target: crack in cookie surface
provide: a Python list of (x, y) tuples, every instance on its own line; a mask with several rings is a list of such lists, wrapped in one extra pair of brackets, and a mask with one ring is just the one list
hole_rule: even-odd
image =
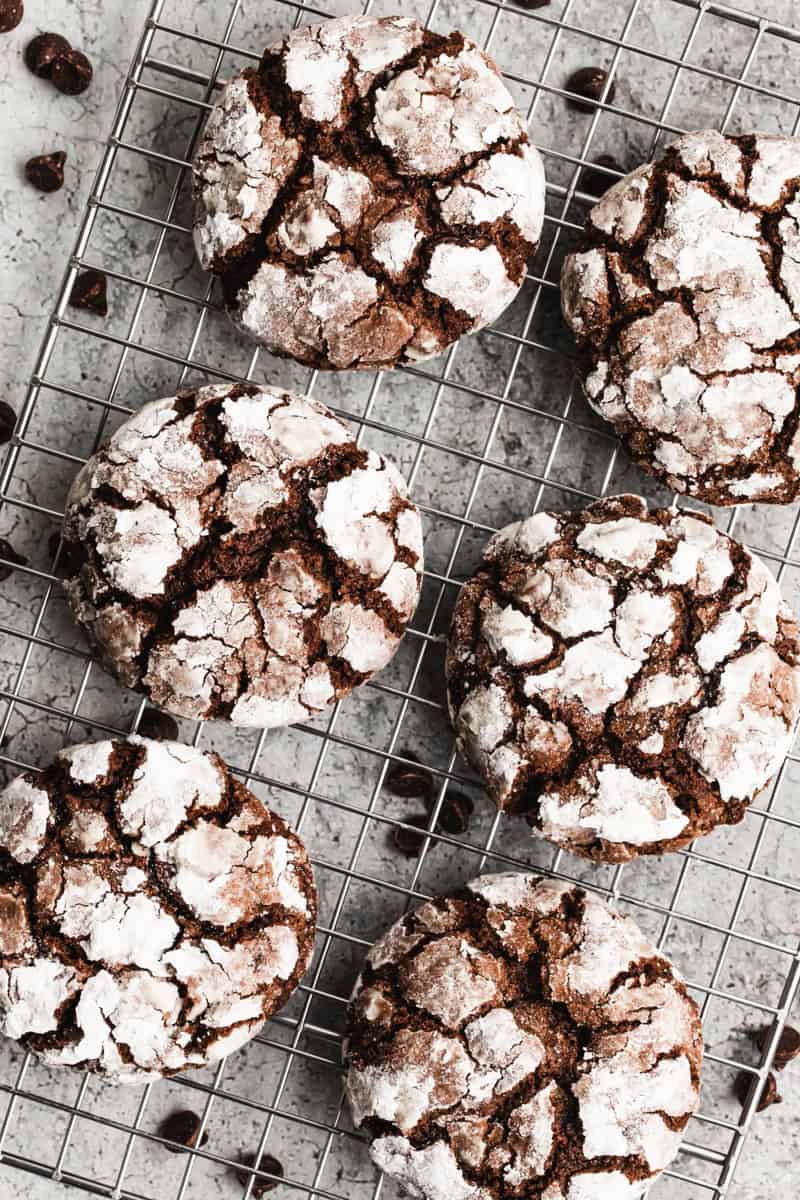
[(349, 1017), (346, 1090), (355, 1124), (369, 1134), (374, 1162), (422, 1200), (596, 1200), (637, 1200), (677, 1152), (684, 1126), (698, 1105), (702, 1033), (697, 1008), (670, 963), (645, 941), (635, 924), (580, 888), (527, 875), (481, 876), (453, 895), (429, 902), (399, 920), (373, 947), (354, 990)]
[(346, 426), (322, 405), (306, 397), (254, 385), (216, 385), (148, 404), (130, 418), (80, 471), (69, 493), (64, 528), (67, 597), (106, 665), (125, 685), (143, 691), (161, 707), (190, 718), (226, 717), (235, 723), (269, 728), (312, 717), (388, 663), (418, 602), (422, 570), (422, 522), (395, 467), (376, 453), (360, 449)]
[(710, 130), (680, 137), (657, 162), (643, 166), (615, 185), (589, 213), (585, 233), (577, 251), (566, 258), (562, 274), (562, 308), (577, 341), (579, 366), (588, 402), (615, 427), (637, 464), (675, 489), (719, 505), (754, 500), (787, 503), (800, 495), (800, 199), (800, 140), (764, 134), (731, 138)]
[(227, 85), (212, 111), (194, 161), (194, 239), (202, 267), (221, 274), (229, 311), (236, 324), (271, 350), (323, 369), (371, 369), (430, 358), (460, 336), (493, 322), (513, 299), (523, 281), (526, 262), (538, 243), (544, 215), (544, 172), (538, 152), (530, 145), (521, 117), (493, 62), (462, 34), (435, 35), (407, 17), (342, 17), (296, 31), (266, 51), (259, 68), (246, 70)]
[(480, 570), (461, 590), (453, 619), (446, 664), (450, 711), (461, 750), (482, 777), (498, 808), (526, 813), (536, 833), (576, 853), (609, 862), (678, 848), (719, 825), (741, 821), (749, 802), (773, 778), (790, 746), (800, 707), (800, 644), (797, 623), (774, 578), (760, 561), (698, 513), (648, 509), (640, 497), (624, 496), (599, 502), (580, 513), (540, 513), (500, 531), (488, 542)]
[(317, 900), (311, 867), (300, 839), (230, 774), (221, 758), (175, 742), (156, 742), (136, 737), (67, 747), (43, 773), (23, 773), (0, 794), (0, 1030), (30, 1049), (49, 1066), (78, 1066), (122, 1082), (138, 1082), (212, 1063), (246, 1043), (293, 993), (313, 952)]

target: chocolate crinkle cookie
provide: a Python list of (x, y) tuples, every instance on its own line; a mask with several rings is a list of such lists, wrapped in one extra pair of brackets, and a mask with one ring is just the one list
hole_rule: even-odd
[(635, 462), (677, 490), (721, 506), (752, 500), (787, 503), (800, 496), (800, 196), (800, 139), (769, 135), (730, 137), (710, 130), (679, 137), (659, 161), (641, 167), (612, 187), (589, 214), (583, 240), (565, 262), (562, 275), (562, 307), (577, 340), (579, 365), (588, 402), (618, 430)]
[(147, 694), (155, 704), (185, 718), (227, 718), (237, 724), (270, 728), (312, 717), (389, 663), (418, 601), (422, 570), (421, 520), (395, 467), (376, 453), (359, 448), (350, 430), (322, 405), (308, 398), (256, 385), (216, 385), (147, 404), (80, 471), (69, 494), (64, 525), (65, 586), (72, 609), (97, 648), (105, 665), (122, 683)]
[(516, 295), (542, 230), (545, 174), (538, 153), (530, 144), (520, 115), (492, 60), (462, 34), (438, 35), (405, 17), (347, 16), (296, 31), (265, 51), (260, 67), (244, 71), (227, 84), (213, 109), (194, 160), (194, 241), (202, 267), (221, 275), (228, 309), (237, 326), (273, 352), (324, 369), (391, 367), (436, 355), (463, 334), (482, 328), (499, 316)]
[(596, 503), (582, 513), (540, 513), (505, 528), (488, 542), (480, 569), (461, 591), (453, 620), (447, 656), (448, 699), (459, 745), (500, 809), (526, 813), (537, 834), (573, 852), (604, 861), (623, 861), (638, 855), (676, 849), (719, 825), (741, 821), (748, 803), (772, 779), (788, 751), (800, 707), (800, 645), (797, 622), (762, 562), (698, 513), (649, 509), (638, 496), (624, 496)]
[(374, 1162), (422, 1200), (640, 1200), (654, 1177), (675, 1157), (686, 1122), (698, 1106), (702, 1032), (697, 1007), (669, 962), (643, 938), (637, 926), (579, 887), (526, 875), (481, 876), (453, 895), (430, 902), (398, 921), (370, 952), (351, 1004), (346, 1087), (354, 1122), (369, 1134)]
[(246, 1043), (290, 996), (308, 965), (314, 944), (316, 895), (311, 867), (300, 839), (229, 773), (220, 757), (174, 742), (154, 742), (136, 737), (75, 745), (63, 750), (44, 772), (19, 775), (0, 794), (0, 1031), (35, 1053), (48, 1066), (80, 1066), (119, 1082), (140, 1082), (214, 1062)]

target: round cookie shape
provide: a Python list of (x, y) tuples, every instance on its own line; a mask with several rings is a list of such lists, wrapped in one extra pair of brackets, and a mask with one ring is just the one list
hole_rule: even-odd
[(528, 139), (523, 121), (492, 60), (462, 33), (434, 34), (409, 17), (346, 16), (297, 30), (266, 50), (258, 69), (246, 69), (227, 84), (212, 110), (194, 160), (194, 238), (200, 265), (221, 276), (228, 311), (238, 327), (274, 353), (323, 369), (373, 369), (418, 361), (439, 354), (458, 337), (491, 324), (514, 299), (540, 236), (544, 213), (545, 178), (541, 158)]
[(573, 513), (539, 513), (499, 531), (487, 544), (480, 569), (461, 591), (454, 614), (446, 663), (449, 708), (461, 751), (481, 776), (499, 809), (526, 813), (535, 833), (575, 853), (602, 861), (619, 861), (678, 848), (721, 824), (741, 821), (748, 803), (772, 780), (790, 746), (800, 707), (800, 642), (797, 621), (763, 563), (699, 513), (665, 509), (650, 511), (638, 496), (620, 496)]
[(564, 262), (561, 279), (563, 313), (576, 338), (579, 368), (588, 402), (615, 427), (636, 464), (674, 489), (720, 506), (752, 501), (788, 503), (800, 496), (800, 350), (800, 139), (766, 134), (732, 137), (707, 129), (680, 137), (658, 161), (642, 166), (612, 187), (589, 213), (583, 238)]
[(76, 1066), (116, 1081), (137, 1083), (213, 1063), (248, 1042), (291, 995), (307, 967), (313, 951), (317, 902), (312, 870), (300, 839), (231, 774), (219, 756), (177, 743), (135, 737), (74, 745), (60, 752), (46, 770), (19, 775), (0, 794), (0, 1033), (19, 1041), (49, 1066)]
[(637, 926), (579, 887), (521, 874), (482, 875), (454, 894), (428, 902), (399, 920), (371, 949), (350, 1006), (346, 1088), (354, 1123), (369, 1134), (373, 1161), (420, 1200), (600, 1200), (639, 1200), (677, 1152), (685, 1124), (698, 1107), (702, 1033), (697, 1007), (668, 960), (644, 939)]
[(226, 718), (236, 724), (270, 728), (313, 717), (388, 664), (415, 609), (422, 581), (422, 532), (419, 512), (409, 499), (404, 480), (389, 461), (358, 446), (350, 430), (325, 407), (309, 398), (257, 385), (215, 385), (150, 403), (130, 418), (80, 471), (68, 495), (64, 531), (67, 595), (74, 614), (83, 625), (106, 667), (125, 685), (143, 692), (158, 706), (190, 719)]

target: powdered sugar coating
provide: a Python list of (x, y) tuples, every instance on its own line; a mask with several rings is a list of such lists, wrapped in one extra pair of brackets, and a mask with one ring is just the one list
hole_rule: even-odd
[[(265, 387), (218, 385), (144, 405), (81, 470), (70, 493), (64, 527), (68, 566), (65, 585), (72, 608), (97, 646), (106, 665), (127, 685), (146, 692), (160, 706), (188, 717), (226, 716), (236, 723), (273, 727), (311, 717), (388, 663), (418, 600), (422, 569), (422, 524), (399, 473), (377, 453), (360, 450), (346, 426), (315, 400)], [(164, 808), (165, 820), (181, 810), (181, 788), (174, 787)]]
[(800, 247), (796, 190), (800, 175), (800, 141), (782, 136), (728, 137), (713, 131), (698, 131), (679, 138), (660, 160), (618, 182), (590, 213), (583, 242), (565, 261), (562, 276), (563, 311), (578, 341), (580, 365), (589, 402), (621, 432), (638, 463), (678, 490), (722, 505), (745, 500), (788, 502), (800, 492), (800, 477), (791, 447), (797, 422), (800, 363), (785, 347), (800, 328)]
[[(117, 1081), (136, 1082), (207, 1064), (245, 1043), (288, 997), (308, 964), (313, 944), (316, 898), (310, 866), (300, 840), (229, 774), (220, 758), (180, 744), (133, 738), (68, 747), (39, 777), (21, 776), (0, 793), (0, 813), (19, 797), (23, 786), (43, 796), (44, 819), (38, 844), (6, 838), (7, 862), (0, 872), (0, 894), (12, 901), (27, 893), (27, 907), (14, 905), (15, 919), (0, 941), (0, 1030), (22, 1041), (50, 1066), (82, 1066)], [(192, 855), (185, 847), (193, 836), (213, 843), (213, 856)], [(172, 799), (172, 808), (162, 813), (155, 798)]]
[(463, 588), (454, 616), (447, 661), (449, 706), (460, 746), (500, 808), (526, 812), (536, 833), (578, 853), (612, 862), (676, 847), (722, 823), (741, 820), (747, 803), (770, 781), (789, 748), (800, 709), (800, 644), (796, 620), (765, 566), (700, 514), (648, 509), (636, 496), (601, 501), (581, 514), (547, 514), (532, 537), (523, 533), (527, 522), (508, 527), (489, 540), (480, 572)]
[[(677, 1152), (684, 1126), (698, 1105), (701, 1028), (696, 1007), (669, 963), (645, 940), (635, 924), (577, 886), (510, 874), (481, 877), (450, 897), (438, 899), (401, 918), (373, 948), (354, 994), (350, 1015), (346, 1088), (355, 1124), (367, 1130), (375, 1163), (420, 1200), (492, 1200), (519, 1195), (549, 1199), (639, 1196)], [(495, 981), (478, 1017), (467, 1013), (471, 1002), (440, 1004), (444, 996), (478, 995), (470, 981), (450, 973), (455, 956), (482, 963), (482, 978)]]
[(212, 112), (194, 162), (195, 241), (202, 266), (223, 275), (229, 312), (240, 328), (273, 351), (327, 369), (366, 369), (418, 361), (439, 353), (458, 336), (481, 328), (500, 314), (521, 286), (527, 259), (538, 243), (544, 216), (544, 170), (510, 94), (490, 58), (462, 34), (436, 35), (404, 17), (350, 16), (299, 29), (266, 50), (259, 69), (248, 69), (228, 83)]

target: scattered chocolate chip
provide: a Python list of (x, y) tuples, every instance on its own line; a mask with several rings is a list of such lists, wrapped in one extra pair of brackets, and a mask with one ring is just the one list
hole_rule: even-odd
[[(27, 559), (23, 556), (17, 553), (6, 539), (0, 537), (0, 559), (8, 560), (8, 563), (12, 563), (23, 565), (27, 563)], [(13, 573), (13, 568), (5, 563), (0, 563), (0, 582), (5, 580)]]
[(63, 36), (50, 32), (44, 32), (33, 38), (26, 48), (24, 58), (26, 64), (30, 71), (40, 78), (49, 78), (54, 61), (71, 50), (71, 45)]
[(69, 298), (69, 304), (74, 307), (89, 311), (97, 315), (105, 317), (108, 313), (107, 294), (107, 281), (105, 275), (98, 271), (88, 270), (78, 275)]
[[(782, 1102), (782, 1098), (778, 1093), (775, 1075), (771, 1072), (767, 1077), (755, 1111), (760, 1112), (771, 1106)], [(737, 1076), (735, 1087), (737, 1097), (743, 1106), (747, 1103), (753, 1077), (749, 1073), (743, 1072)]]
[(83, 53), (77, 50), (70, 49), (53, 60), (49, 78), (58, 91), (67, 95), (78, 95), (86, 91), (90, 84), (93, 76), (93, 69), (89, 60)]
[[(567, 90), (577, 94), (567, 98), (568, 104), (573, 108), (582, 112), (592, 113), (604, 90), (608, 76), (607, 70), (599, 67), (585, 67), (574, 72), (567, 81), (565, 86)], [(613, 103), (616, 87), (616, 82), (612, 81), (609, 91), (605, 99), (605, 103)]]
[(592, 166), (584, 167), (579, 178), (578, 189), (584, 193), (598, 197), (602, 196), (617, 180), (613, 177), (596, 168), (605, 167), (624, 175), (624, 169), (613, 156), (605, 154), (595, 158)]
[(140, 720), (137, 732), (140, 736), (156, 740), (179, 741), (179, 731), (177, 723), (169, 714), (153, 708), (146, 708)]
[(551, 0), (513, 0), (513, 3), (518, 7), (531, 10), (537, 9), (548, 6), (551, 2)]
[(445, 795), (436, 823), (436, 830), (453, 835), (464, 834), (467, 830), (474, 807), (474, 803), (471, 797), (464, 793), (450, 789)]
[[(253, 1177), (245, 1171), (239, 1170), (236, 1175), (239, 1181), (245, 1188), (252, 1177), (253, 1181), (251, 1195), (258, 1200), (279, 1185), (278, 1181)], [(283, 1178), (285, 1172), (282, 1165), (273, 1155), (263, 1154), (257, 1169), (258, 1169)], [(241, 1162), (244, 1167), (256, 1167), (256, 1155), (247, 1155), (242, 1158)]]
[(430, 795), (433, 787), (433, 780), (430, 772), (419, 764), (419, 759), (410, 751), (404, 750), (400, 752), (403, 758), (419, 765), (397, 764), (386, 776), (386, 786), (393, 794), (406, 798), (416, 798)]
[(22, 0), (0, 0), (0, 33), (9, 32), (17, 27), (20, 23), (24, 14), (24, 6)]
[[(774, 1067), (778, 1070), (782, 1070), (800, 1054), (800, 1031), (789, 1025), (785, 1025), (780, 1036), (773, 1060)], [(763, 1051), (766, 1047), (772, 1032), (772, 1027), (768, 1026), (761, 1030), (757, 1037), (759, 1048)]]
[(36, 156), (28, 160), (25, 166), (25, 173), (29, 182), (40, 191), (50, 193), (60, 190), (64, 183), (64, 167), (66, 160), (66, 153), (62, 151)]
[(416, 827), (416, 829), (407, 829), (399, 827), (394, 828), (391, 835), (393, 843), (400, 852), (409, 857), (414, 857), (418, 856), (423, 846), (428, 828), (428, 817), (412, 815), (401, 818), (405, 823)]
[[(161, 1124), (158, 1131), (159, 1136), (181, 1145), (164, 1147), (174, 1153), (182, 1153), (180, 1146), (191, 1148), (197, 1147), (201, 1120), (199, 1115), (190, 1110), (178, 1110), (165, 1119)], [(208, 1140), (208, 1133), (204, 1131), (202, 1138), (198, 1145), (204, 1146)]]
[(4, 401), (0, 401), (0, 445), (4, 444), (10, 441), (13, 435), (17, 420), (17, 414), (11, 406)]

